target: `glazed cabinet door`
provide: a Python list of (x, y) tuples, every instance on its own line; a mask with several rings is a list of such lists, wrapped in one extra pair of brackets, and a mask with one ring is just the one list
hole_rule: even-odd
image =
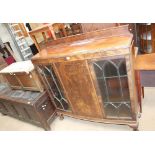
[(52, 65), (50, 64), (46, 65), (39, 65), (38, 64), (37, 69), (41, 76), (43, 82), (46, 88), (46, 90), (47, 90), (52, 101), (54, 103), (56, 108), (60, 110), (67, 111), (71, 111), (71, 107), (70, 107), (69, 103), (66, 98), (62, 87), (60, 82), (56, 75)]
[(97, 97), (92, 81), (88, 66), (86, 61), (74, 61), (70, 62), (65, 62), (55, 63), (55, 66), (59, 76), (63, 84), (69, 100), (72, 105), (74, 114), (80, 116), (90, 117), (95, 118), (102, 118), (102, 112)]
[(92, 71), (94, 82), (99, 93), (99, 97), (104, 111), (105, 118), (114, 119), (132, 119), (132, 110), (130, 97), (129, 84), (128, 70), (126, 65), (126, 61), (125, 57), (120, 57), (122, 58), (103, 58), (96, 60), (91, 61), (90, 64)]

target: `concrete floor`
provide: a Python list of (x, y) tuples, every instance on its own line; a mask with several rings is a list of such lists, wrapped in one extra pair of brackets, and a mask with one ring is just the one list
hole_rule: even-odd
[[(80, 120), (68, 117), (65, 117), (64, 120), (59, 120), (59, 118), (56, 119), (51, 125), (51, 129), (55, 131), (70, 131), (77, 130), (77, 131), (81, 130), (106, 131), (128, 131), (133, 130), (127, 126), (123, 125), (119, 125), (105, 124), (92, 122)], [(145, 97), (142, 102), (143, 102), (143, 112), (141, 117), (139, 120), (139, 130), (142, 131), (148, 131), (155, 130), (155, 88), (145, 88)], [(36, 126), (19, 120), (8, 116), (3, 116), (1, 113), (0, 116), (0, 130), (3, 131), (43, 131), (45, 130), (41, 128)]]

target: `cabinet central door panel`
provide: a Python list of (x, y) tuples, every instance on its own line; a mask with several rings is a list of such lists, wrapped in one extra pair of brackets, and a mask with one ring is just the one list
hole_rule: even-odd
[(56, 67), (60, 76), (65, 89), (69, 99), (71, 103), (74, 110), (74, 113), (81, 116), (86, 116), (91, 117), (102, 118), (102, 112), (96, 95), (89, 72), (86, 61), (77, 61), (75, 62), (64, 62), (58, 63), (57, 62)]

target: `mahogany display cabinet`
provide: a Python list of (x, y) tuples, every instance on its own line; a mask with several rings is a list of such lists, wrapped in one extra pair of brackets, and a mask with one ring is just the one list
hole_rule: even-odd
[(38, 126), (42, 127), (46, 130), (50, 130), (50, 123), (52, 122), (56, 115), (55, 110), (55, 108), (51, 102), (51, 101), (45, 90), (42, 94), (41, 92), (30, 91), (18, 90), (11, 90), (7, 85), (1, 84), (0, 85), (0, 111), (3, 115), (7, 115), (24, 121), (32, 123)]
[(128, 30), (128, 25), (120, 26), (77, 35), (58, 39), (46, 44), (46, 48), (42, 49), (37, 55), (32, 58), (32, 62), (36, 67), (50, 97), (56, 108), (56, 112), (62, 119), (64, 115), (80, 119), (104, 123), (127, 125), (131, 127), (135, 130), (138, 130), (138, 120), (139, 108), (137, 100), (137, 94), (135, 82), (133, 66), (134, 65), (133, 56), (134, 58), (133, 35)]

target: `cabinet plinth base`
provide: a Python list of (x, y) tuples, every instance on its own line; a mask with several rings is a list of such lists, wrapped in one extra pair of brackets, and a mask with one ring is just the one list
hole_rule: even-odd
[(45, 129), (43, 130), (47, 131), (51, 131), (51, 127), (49, 126), (43, 128)]
[(124, 125), (128, 126), (134, 130), (132, 131), (139, 131), (138, 129), (138, 125), (139, 125), (137, 121), (131, 120), (114, 120), (98, 118), (92, 118), (84, 116), (80, 116), (72, 114), (73, 113), (63, 112), (57, 111), (57, 115), (61, 121), (62, 120), (64, 119), (64, 116), (71, 117), (73, 118), (87, 121), (100, 123), (109, 124)]

